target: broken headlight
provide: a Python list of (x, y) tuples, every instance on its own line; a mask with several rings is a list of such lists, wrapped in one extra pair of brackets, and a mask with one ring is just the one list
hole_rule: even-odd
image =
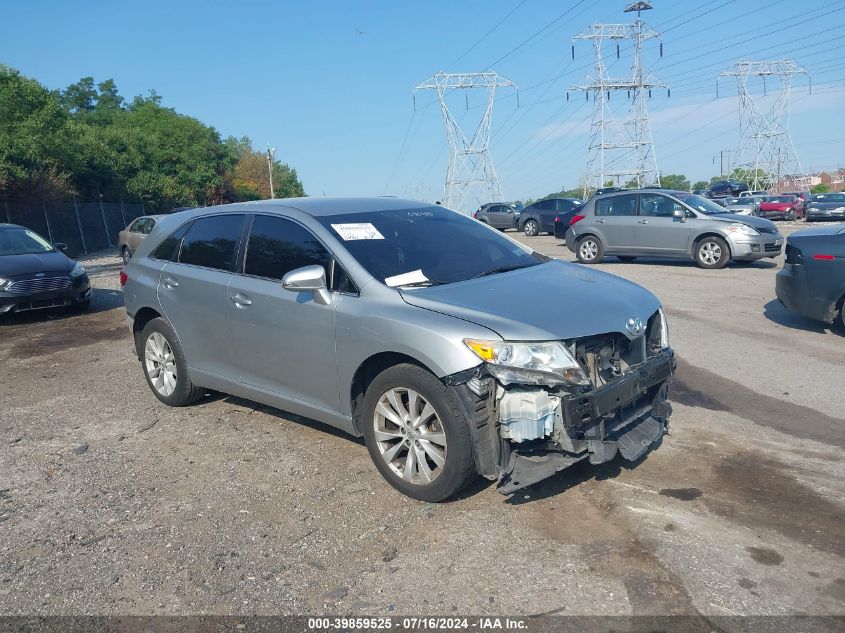
[(465, 345), (487, 364), (488, 371), (503, 384), (521, 384), (555, 386), (562, 385), (578, 386), (589, 384), (589, 381), (578, 363), (564, 345), (558, 341), (536, 342), (517, 342), (464, 339)]

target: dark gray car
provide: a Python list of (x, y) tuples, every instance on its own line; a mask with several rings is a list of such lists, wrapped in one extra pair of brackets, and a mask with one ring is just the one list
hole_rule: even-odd
[(630, 261), (639, 256), (693, 259), (702, 268), (722, 268), (731, 261), (750, 262), (766, 257), (774, 258), (780, 254), (783, 246), (783, 237), (771, 221), (756, 217), (733, 214), (711, 200), (687, 192), (645, 189), (603, 195), (591, 199), (578, 214), (566, 234), (566, 244), (577, 256), (580, 262), (590, 264), (600, 262), (605, 255), (615, 255), (623, 261)]
[(520, 213), (515, 205), (507, 203), (490, 203), (481, 206), (473, 215), (474, 218), (494, 228), (504, 230), (516, 228)]
[(805, 207), (805, 221), (841, 221), (845, 220), (845, 193), (827, 193), (813, 195)]
[(500, 492), (512, 492), (585, 459), (596, 465), (618, 454), (635, 461), (663, 437), (670, 412), (666, 387), (675, 367), (661, 302), (649, 291), (624, 279), (545, 257), (496, 230), (444, 207), (391, 198), (338, 199), (306, 198), (235, 204), (183, 212), (163, 218), (121, 273), (125, 302), (138, 356), (150, 388), (159, 400), (175, 407), (195, 402), (209, 389), (247, 398), (327, 423), (364, 439), (375, 465), (390, 484), (411, 497), (432, 501), (448, 498), (479, 475), (499, 481)]

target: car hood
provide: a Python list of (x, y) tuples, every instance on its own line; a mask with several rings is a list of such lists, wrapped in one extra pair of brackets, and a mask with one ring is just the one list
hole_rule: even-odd
[(660, 306), (658, 298), (643, 287), (616, 276), (575, 264), (553, 260), (540, 265), (451, 284), (399, 291), (408, 304), (459, 318), (493, 330), (505, 340), (530, 341), (567, 339), (618, 331), (631, 338), (625, 327), (629, 317), (637, 317), (645, 324)]
[(76, 263), (58, 250), (49, 253), (0, 256), (0, 277), (11, 277), (22, 275), (33, 274), (39, 272), (69, 272)]
[(819, 202), (814, 201), (808, 204), (808, 208), (823, 209), (830, 209), (845, 208), (845, 201)]
[(764, 202), (759, 205), (761, 209), (782, 210), (786, 210), (793, 207), (792, 203), (769, 202)]
[(753, 216), (732, 214), (731, 213), (708, 216), (710, 219), (732, 223), (742, 223), (756, 229), (767, 229), (771, 230), (776, 228), (776, 225), (769, 220)]

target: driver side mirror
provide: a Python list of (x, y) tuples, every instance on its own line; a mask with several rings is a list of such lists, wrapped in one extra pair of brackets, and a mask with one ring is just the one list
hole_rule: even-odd
[(681, 222), (686, 222), (686, 212), (685, 210), (681, 208), (681, 209), (676, 208), (674, 209), (673, 210), (673, 216), (674, 218), (678, 218)]
[(323, 305), (330, 305), (332, 296), (327, 287), (325, 268), (319, 265), (309, 265), (291, 271), (284, 275), (282, 281), (282, 285), (284, 289), (294, 292), (312, 292), (316, 303)]
[(54, 247), (61, 252), (65, 252), (66, 251), (68, 247), (66, 243), (58, 242), (57, 242), (53, 244)]

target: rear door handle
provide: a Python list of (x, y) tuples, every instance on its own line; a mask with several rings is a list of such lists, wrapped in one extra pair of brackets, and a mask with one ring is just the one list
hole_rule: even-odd
[(648, 220), (639, 220), (638, 223), (641, 224), (648, 224)]
[(235, 306), (239, 308), (245, 308), (249, 306), (252, 302), (249, 298), (244, 295), (240, 293), (237, 293), (231, 297), (231, 299)]
[(597, 219), (596, 222), (599, 223), (605, 223), (605, 219)]
[(167, 288), (175, 288), (179, 286), (178, 280), (170, 276), (168, 276), (163, 279), (163, 285)]

